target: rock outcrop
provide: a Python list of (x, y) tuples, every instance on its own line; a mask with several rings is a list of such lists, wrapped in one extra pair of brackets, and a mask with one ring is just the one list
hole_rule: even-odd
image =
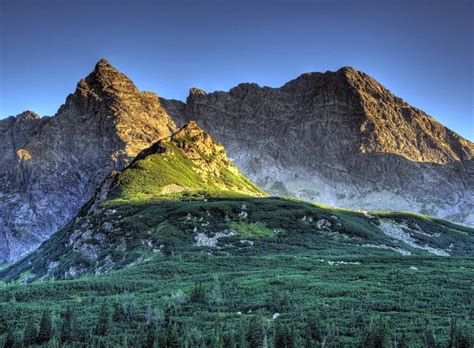
[(129, 79), (114, 68), (104, 59), (97, 63), (93, 72), (78, 83), (75, 92), (67, 97), (65, 104), (61, 106), (55, 116), (42, 118), (30, 111), (0, 121), (0, 260), (12, 261), (32, 250), (75, 215), (80, 207), (91, 197), (96, 188), (112, 170), (122, 168), (142, 150), (158, 140), (168, 136), (176, 130), (174, 123), (161, 106), (158, 96), (152, 93), (139, 91)]
[(227, 92), (206, 93), (198, 88), (192, 88), (186, 102), (163, 101), (163, 105), (179, 124), (194, 119), (214, 137), (226, 147), (229, 156), (249, 178), (271, 193), (278, 195), (289, 195), (326, 204), (354, 209), (375, 210), (403, 210), (419, 212), (445, 218), (459, 223), (474, 224), (474, 145), (448, 129), (422, 111), (413, 107), (394, 95), (372, 78), (351, 68), (343, 68), (335, 72), (304, 74), (279, 88), (260, 87), (255, 84), (241, 84)]

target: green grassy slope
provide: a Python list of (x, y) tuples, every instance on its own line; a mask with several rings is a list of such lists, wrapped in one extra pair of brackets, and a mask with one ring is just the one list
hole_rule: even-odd
[(202, 192), (214, 196), (240, 196), (244, 195), (257, 196), (267, 195), (246, 178), (226, 156), (224, 148), (198, 127), (194, 122), (190, 122), (170, 138), (160, 141), (138, 155), (131, 165), (119, 175), (110, 191), (109, 200), (128, 201), (138, 201), (152, 198), (169, 199), (177, 199)]
[[(472, 330), (472, 273), (474, 269), (474, 259), (459, 257), (407, 256), (361, 248), (348, 248), (342, 241), (317, 239), (309, 246), (296, 235), (279, 242), (277, 237), (270, 235), (257, 240), (253, 246), (244, 246), (237, 253), (226, 254), (227, 248), (218, 251), (204, 247), (201, 252), (180, 249), (160, 253), (142, 263), (97, 277), (87, 276), (74, 280), (42, 281), (27, 285), (11, 284), (0, 290), (0, 333), (6, 333), (11, 326), (21, 336), (28, 318), (33, 317), (38, 324), (44, 309), (52, 310), (55, 320), (56, 330), (60, 332), (65, 320), (66, 308), (71, 305), (76, 314), (75, 335), (70, 341), (87, 342), (97, 347), (100, 342), (106, 342), (111, 346), (144, 346), (149, 328), (146, 324), (147, 313), (152, 309), (158, 346), (162, 346), (176, 328), (180, 343), (192, 346), (214, 346), (216, 335), (231, 346), (232, 342), (247, 342), (250, 330), (258, 323), (263, 326), (270, 344), (282, 334), (277, 330), (289, 330), (299, 346), (318, 347), (325, 340), (328, 346), (364, 346), (374, 330), (382, 330), (386, 348), (391, 340), (403, 337), (414, 346), (425, 346), (428, 333), (434, 333), (436, 344), (446, 348), (450, 339), (451, 323), (457, 321), (461, 337), (467, 337)], [(96, 334), (101, 308), (105, 302), (109, 310), (112, 320), (106, 337)], [(276, 313), (281, 314), (277, 319), (272, 319)]]
[[(455, 256), (474, 256), (474, 233), (472, 229), (451, 224), (447, 225), (444, 221), (411, 214), (393, 213), (367, 214), (318, 206), (314, 204), (280, 198), (224, 197), (216, 198), (201, 194), (181, 200), (157, 199), (142, 201), (125, 201), (113, 199), (104, 203), (99, 213), (78, 217), (34, 252), (16, 264), (0, 271), (0, 279), (8, 281), (21, 279), (31, 281), (46, 278), (52, 279), (73, 278), (87, 273), (96, 275), (151, 259), (163, 252), (201, 252), (203, 248), (213, 255), (250, 255), (261, 253), (262, 249), (271, 252), (288, 252), (301, 249), (312, 250), (321, 257), (363, 258), (374, 255), (385, 255), (389, 257), (402, 254), (424, 256), (433, 255), (432, 249), (446, 251)], [(380, 224), (389, 223), (402, 226), (401, 230), (406, 230), (414, 244), (397, 240), (381, 231)]]
[(83, 208), (77, 217), (34, 252), (15, 264), (0, 270), (0, 341), (23, 343), (46, 309), (54, 319), (51, 345), (91, 346), (246, 347), (274, 346), (279, 347), (391, 346), (405, 342), (415, 346), (471, 344), (474, 255), (474, 230), (421, 215), (395, 212), (365, 213), (327, 207), (291, 199), (269, 197), (250, 182), (226, 159), (224, 149), (192, 123), (172, 137), (147, 149), (125, 170), (114, 177), (106, 197), (96, 197)]

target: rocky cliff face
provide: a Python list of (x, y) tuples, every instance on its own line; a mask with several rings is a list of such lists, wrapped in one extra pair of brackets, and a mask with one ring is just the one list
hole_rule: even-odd
[(190, 120), (195, 120), (218, 141), (224, 145), (230, 157), (247, 176), (272, 194), (294, 196), (308, 200), (354, 209), (375, 210), (405, 210), (425, 213), (467, 224), (474, 224), (474, 145), (441, 125), (423, 112), (409, 105), (368, 76), (351, 68), (343, 68), (336, 72), (305, 74), (279, 88), (260, 87), (255, 84), (241, 84), (227, 92), (208, 93), (193, 87), (186, 102), (161, 99), (153, 93), (138, 91), (131, 81), (102, 59), (90, 75), (79, 82), (75, 92), (68, 97), (55, 116), (42, 118), (30, 111), (0, 121), (0, 260), (12, 261), (34, 248), (75, 215), (82, 204), (92, 197), (95, 189), (111, 171), (125, 167), (140, 151), (176, 131), (175, 121), (180, 127)]
[(336, 72), (304, 74), (279, 88), (260, 87), (255, 84), (241, 84), (227, 92), (206, 93), (196, 88), (192, 88), (186, 102), (163, 101), (164, 106), (179, 124), (193, 119), (225, 146), (231, 159), (255, 182), (273, 194), (294, 196), (331, 205), (363, 210), (404, 210), (420, 212), (467, 224), (474, 224), (474, 145), (435, 121), (432, 117), (406, 103), (367, 75), (350, 68), (343, 68)]
[(176, 129), (174, 124), (160, 104), (159, 98), (151, 93), (138, 91), (130, 80), (111, 66), (106, 60), (100, 60), (90, 75), (79, 82), (75, 92), (68, 97), (55, 116), (41, 118), (29, 111), (0, 121), (0, 260), (11, 261), (32, 250), (76, 214), (81, 205), (90, 198), (96, 188), (112, 170), (122, 168), (143, 149), (160, 139), (169, 136)]

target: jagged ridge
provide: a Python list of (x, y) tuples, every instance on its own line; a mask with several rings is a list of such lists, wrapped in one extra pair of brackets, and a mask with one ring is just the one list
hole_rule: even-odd
[(272, 194), (289, 195), (304, 199), (353, 209), (376, 210), (406, 210), (443, 217), (466, 224), (474, 224), (474, 191), (474, 145), (443, 126), (420, 110), (413, 107), (394, 95), (372, 78), (351, 68), (343, 68), (335, 72), (304, 74), (279, 88), (260, 87), (256, 84), (241, 84), (227, 92), (206, 93), (198, 89), (192, 89), (185, 104), (175, 101), (163, 101), (164, 106), (180, 125), (191, 119), (198, 121), (208, 132), (226, 147), (230, 157), (252, 180)]

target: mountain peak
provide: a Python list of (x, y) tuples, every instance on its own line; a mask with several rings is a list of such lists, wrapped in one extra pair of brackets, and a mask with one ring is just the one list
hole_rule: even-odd
[(135, 200), (166, 196), (176, 197), (185, 194), (193, 194), (199, 192), (205, 192), (211, 195), (232, 195), (265, 196), (266, 194), (247, 179), (227, 157), (224, 147), (213, 139), (193, 121), (189, 121), (179, 130), (170, 137), (157, 142), (147, 149), (143, 150), (127, 168), (119, 174), (112, 188), (111, 199)]
[(16, 119), (20, 121), (37, 120), (41, 118), (39, 115), (34, 112), (30, 110), (27, 110), (21, 113), (16, 116)]
[(109, 63), (106, 59), (102, 58), (97, 62), (91, 75), (97, 76), (103, 79), (110, 79), (108, 80), (119, 78), (124, 78), (124, 77), (128, 79), (125, 75), (119, 72), (114, 66)]
[(205, 134), (207, 135), (203, 129), (199, 127), (196, 121), (192, 120), (190, 120), (179, 130), (172, 136), (174, 137), (178, 137), (183, 135), (200, 134)]
[(96, 64), (94, 70), (85, 78), (78, 82), (76, 93), (78, 92), (82, 94), (85, 92), (90, 91), (97, 95), (101, 95), (103, 92), (115, 94), (122, 93), (131, 93), (138, 92), (137, 88), (129, 78), (119, 71), (105, 59), (100, 59)]
[(110, 67), (111, 65), (108, 61), (107, 59), (103, 58), (102, 58), (96, 63), (96, 67), (94, 68), (98, 69), (102, 67)]
[(337, 70), (337, 72), (344, 73), (357, 73), (360, 72), (356, 69), (350, 66), (344, 66)]

